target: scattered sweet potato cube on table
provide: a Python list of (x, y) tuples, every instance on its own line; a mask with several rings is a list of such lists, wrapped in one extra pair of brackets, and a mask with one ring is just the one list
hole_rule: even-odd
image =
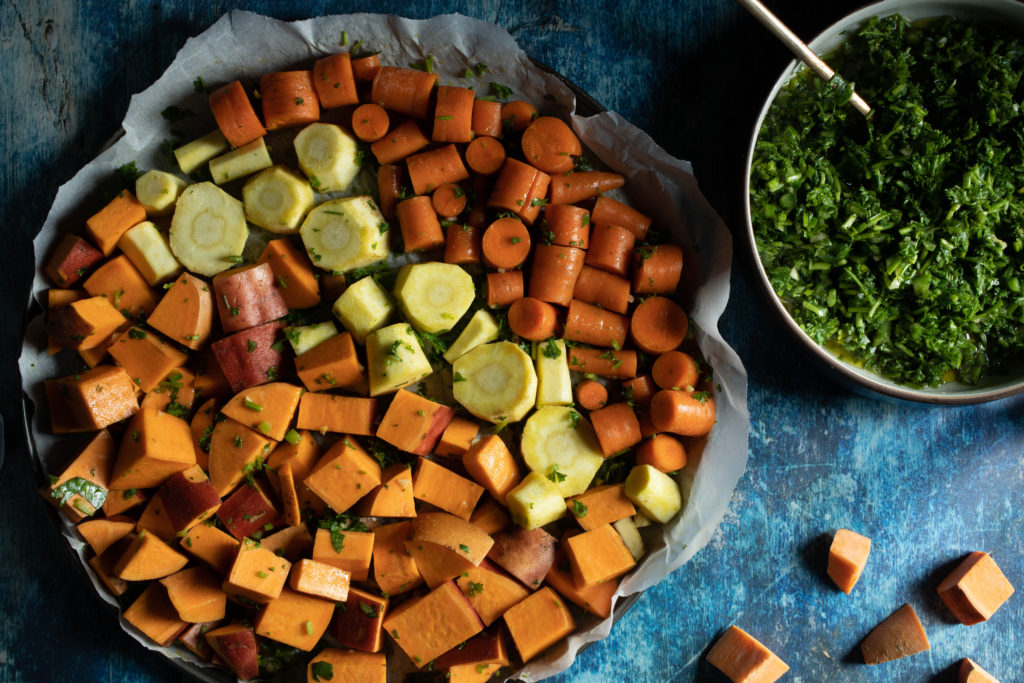
[(829, 576), (843, 592), (849, 594), (860, 577), (868, 559), (871, 546), (871, 539), (846, 529), (839, 529), (836, 533), (830, 548), (827, 572)]
[(771, 683), (779, 679), (789, 670), (788, 666), (777, 656), (752, 636), (734, 624), (720, 637), (707, 655), (707, 661), (724, 674), (735, 683)]
[(867, 664), (874, 665), (913, 655), (930, 649), (928, 638), (913, 608), (908, 604), (900, 608), (889, 617), (876, 626), (861, 643), (861, 651)]
[(957, 683), (1000, 683), (997, 679), (989, 673), (983, 669), (975, 662), (969, 658), (964, 658), (958, 671)]
[(1014, 589), (990, 555), (984, 552), (975, 551), (970, 554), (953, 572), (942, 581), (938, 588), (939, 596), (960, 622), (967, 625), (977, 624), (990, 618), (1013, 593)]
[(525, 663), (575, 630), (575, 623), (563, 598), (549, 587), (543, 587), (505, 612), (503, 617), (518, 651)]

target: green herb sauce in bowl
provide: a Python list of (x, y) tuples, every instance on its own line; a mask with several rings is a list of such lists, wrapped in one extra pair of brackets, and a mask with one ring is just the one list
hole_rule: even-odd
[(826, 59), (876, 110), (868, 121), (846, 103), (852, 88), (848, 83), (827, 84), (806, 69), (787, 69), (764, 108), (748, 161), (748, 220), (760, 276), (782, 317), (814, 353), (845, 377), (881, 394), (917, 401), (959, 403), (989, 400), (1024, 390), (1024, 111), (1024, 6), (1012, 0), (969, 3), (882, 2), (847, 17), (810, 43), (814, 50), (832, 52)]

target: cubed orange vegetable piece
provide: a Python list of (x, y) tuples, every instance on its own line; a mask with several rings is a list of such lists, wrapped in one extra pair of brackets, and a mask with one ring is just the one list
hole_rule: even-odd
[(489, 626), (500, 618), (506, 611), (526, 598), (531, 593), (522, 584), (486, 560), (477, 567), (471, 567), (457, 577), (456, 581), (458, 586), (486, 626)]
[(84, 289), (92, 296), (104, 296), (120, 311), (127, 317), (134, 317), (142, 313), (148, 316), (157, 306), (157, 296), (142, 275), (125, 255), (120, 255), (109, 260), (94, 271), (83, 284)]
[(141, 391), (150, 393), (173, 370), (185, 364), (187, 356), (173, 346), (162, 339), (157, 333), (138, 327), (133, 327), (120, 335), (116, 341), (109, 347), (108, 351), (115, 361), (127, 371)]
[(313, 546), (313, 540), (305, 526), (296, 526), (283, 529), (263, 538), (260, 544), (265, 548), (287, 559), (292, 562), (296, 562), (310, 554)]
[(584, 530), (591, 530), (596, 528), (636, 514), (635, 505), (624, 495), (624, 488), (622, 484), (616, 484), (592, 488), (582, 494), (574, 496), (566, 501), (567, 507), (574, 515), (577, 521)]
[[(123, 369), (110, 366), (98, 366), (86, 372), (60, 381), (72, 416), (76, 424), (83, 425), (90, 430), (104, 428), (135, 414), (139, 411), (135, 391), (135, 386), (128, 374)], [(112, 484), (120, 486), (122, 482), (116, 480), (116, 471), (111, 480)]]
[(382, 483), (375, 488), (357, 504), (357, 511), (361, 516), (382, 517), (416, 517), (416, 512), (411, 470), (408, 464), (402, 463), (395, 463), (382, 472)]
[(210, 441), (209, 462), (209, 471), (210, 479), (218, 495), (224, 497), (229, 493), (242, 481), (246, 467), (255, 465), (257, 460), (268, 457), (273, 447), (274, 442), (243, 425), (230, 419), (215, 423)]
[(523, 661), (527, 662), (542, 651), (575, 630), (575, 622), (562, 597), (549, 587), (543, 587), (504, 613), (503, 617)]
[(374, 537), (373, 532), (343, 531), (330, 531), (326, 529), (318, 529), (315, 536), (312, 559), (347, 571), (351, 574), (352, 580), (363, 581), (367, 579), (372, 556)]
[(173, 341), (194, 350), (199, 349), (206, 341), (210, 335), (215, 307), (212, 292), (208, 284), (188, 273), (183, 273), (173, 282), (147, 320), (148, 325), (161, 332)]
[[(59, 310), (67, 306), (76, 301), (89, 297), (84, 291), (77, 289), (60, 289), (52, 288), (47, 290), (47, 317), (52, 320)], [(51, 335), (48, 339), (48, 350), (50, 355), (54, 355), (63, 348)]]
[(420, 574), (429, 587), (434, 588), (442, 583), (459, 575), (471, 567), (479, 565), (495, 542), (490, 536), (474, 525), (454, 515), (442, 512), (426, 512), (421, 514), (412, 522), (410, 538), (404, 543), (413, 558)]
[(997, 679), (989, 673), (983, 669), (975, 662), (969, 658), (964, 658), (961, 663), (958, 673), (957, 683), (1000, 683)]
[(440, 655), (483, 630), (483, 624), (469, 603), (454, 583), (448, 580), (424, 596), (410, 600), (391, 613), (384, 621), (384, 629), (412, 660), (417, 667), (421, 668)]
[(494, 499), (503, 504), (507, 493), (520, 483), (521, 478), (514, 458), (500, 436), (493, 434), (481, 439), (471, 446), (462, 456), (463, 464), (468, 474), (488, 491)]
[(511, 524), (511, 520), (508, 514), (507, 509), (492, 498), (488, 497), (485, 502), (477, 506), (470, 519), (471, 523), (478, 527), (487, 534), (492, 535), (506, 528)]
[(158, 645), (167, 647), (183, 631), (187, 628), (188, 624), (179, 618), (176, 611), (168, 598), (164, 587), (156, 583), (151, 583), (124, 613), (124, 619)]
[(991, 556), (984, 552), (975, 551), (970, 554), (953, 572), (942, 581), (938, 588), (938, 594), (945, 604), (961, 623), (971, 625), (985, 621), (991, 617), (1015, 591)]
[(376, 432), (376, 436), (404, 451), (420, 455), (424, 455), (432, 451), (442, 433), (454, 416), (454, 409), (430, 400), (410, 391), (403, 389), (396, 393)]
[[(156, 536), (167, 543), (174, 543), (177, 531), (165, 509), (162, 497), (158, 491), (149, 501), (138, 520), (135, 528), (139, 532), (145, 531)], [(172, 476), (180, 476), (179, 472)]]
[(55, 312), (51, 318), (48, 330), (53, 340), (62, 347), (82, 351), (105, 345), (112, 334), (127, 323), (125, 318), (111, 303), (106, 297), (95, 296), (77, 300)]
[(458, 417), (454, 417), (444, 431), (434, 451), (436, 455), (455, 457), (460, 456), (467, 451), (479, 432), (480, 428), (479, 424), (475, 421)]
[(255, 631), (260, 635), (307, 652), (311, 651), (329, 627), (334, 610), (334, 602), (317, 597), (307, 595), (285, 588), (278, 597), (271, 601), (261, 612), (254, 626)]
[(707, 661), (735, 683), (773, 683), (789, 670), (788, 665), (752, 636), (733, 624), (718, 640), (707, 655)]
[(163, 578), (159, 582), (166, 588), (168, 597), (182, 620), (191, 623), (201, 623), (219, 620), (225, 617), (227, 597), (221, 588), (220, 582), (206, 568), (197, 566), (185, 569)]
[(238, 422), (246, 425), (276, 441), (281, 441), (289, 428), (302, 394), (302, 388), (283, 382), (273, 382), (268, 384), (250, 387), (236, 394), (221, 410), (224, 414)]
[(239, 679), (247, 680), (257, 677), (259, 673), (258, 647), (253, 629), (250, 625), (243, 623), (235, 623), (208, 631), (204, 635), (205, 642), (212, 650), (235, 674)]
[[(108, 431), (104, 429), (97, 433), (82, 449), (56, 480), (50, 484), (51, 493), (73, 479), (83, 479), (105, 489), (109, 489), (111, 473), (113, 468), (116, 452), (116, 443)], [(75, 492), (66, 498), (61, 507), (66, 516), (73, 522), (77, 522), (95, 513), (96, 509), (87, 501)]]
[(196, 464), (196, 459), (189, 426), (185, 421), (168, 413), (146, 408), (139, 411), (128, 424), (121, 442), (111, 481), (118, 488), (153, 488), (161, 484), (172, 475)]
[(298, 526), (302, 524), (301, 513), (296, 481), (293, 475), (290, 463), (286, 463), (278, 468), (278, 492), (282, 505), (282, 515), (287, 525), (292, 526)]
[(312, 509), (321, 515), (325, 504), (305, 486), (304, 480), (313, 469), (320, 456), (319, 446), (309, 431), (300, 431), (297, 443), (293, 444), (286, 439), (278, 444), (271, 453), (266, 463), (266, 470), (271, 484), (280, 497), (281, 493), (279, 472), (281, 467), (286, 464), (290, 465), (292, 477), (300, 509)]
[(247, 538), (242, 541), (229, 573), (223, 584), (224, 591), (231, 596), (241, 596), (262, 604), (266, 604), (280, 596), (286, 582), (291, 565), (287, 560), (278, 556), (258, 543)]
[(351, 334), (347, 331), (327, 339), (295, 358), (295, 365), (298, 376), (308, 391), (313, 392), (358, 385), (365, 380), (364, 368), (358, 359)]
[(131, 488), (129, 489), (110, 489), (106, 500), (102, 508), (105, 516), (109, 518), (120, 514), (144, 502), (149, 498), (149, 494), (144, 490)]
[(339, 567), (312, 559), (303, 559), (294, 565), (290, 573), (289, 580), (290, 587), (296, 591), (338, 602), (344, 602), (348, 596), (351, 578), (351, 573)]
[(872, 540), (855, 532), (845, 529), (839, 529), (836, 533), (830, 548), (827, 570), (829, 576), (843, 592), (849, 594), (860, 577), (868, 559)]
[(611, 580), (584, 587), (578, 587), (571, 570), (571, 566), (563, 550), (557, 550), (554, 562), (545, 577), (544, 581), (566, 598), (588, 612), (605, 619), (611, 614), (612, 606), (612, 598), (618, 586), (618, 580)]
[(373, 569), (374, 579), (381, 590), (390, 595), (396, 595), (421, 585), (423, 580), (405, 544), (411, 533), (410, 522), (404, 521), (373, 528), (375, 538), (373, 548)]
[(330, 665), (334, 680), (350, 683), (386, 683), (387, 676), (386, 661), (386, 655), (382, 653), (370, 653), (332, 648), (325, 648), (312, 659), (307, 667), (307, 683), (321, 683), (324, 679), (314, 673), (314, 667), (319, 663), (325, 663)]
[(135, 520), (127, 516), (119, 515), (112, 517), (93, 519), (82, 522), (76, 526), (78, 531), (93, 550), (96, 555), (100, 555), (114, 543), (128, 535), (135, 528)]
[(306, 429), (323, 433), (330, 432), (368, 436), (374, 434), (374, 420), (376, 413), (376, 399), (307, 392), (300, 398), (296, 428)]
[(201, 523), (189, 529), (181, 540), (179, 544), (191, 554), (206, 563), (221, 575), (227, 574), (231, 569), (239, 549), (240, 545), (239, 541), (217, 527), (205, 523)]
[(351, 438), (345, 437), (337, 442), (331, 447), (304, 481), (305, 486), (337, 512), (345, 512), (360, 499), (381, 483), (381, 470), (379, 464)]
[(302, 309), (316, 306), (320, 301), (319, 285), (307, 257), (288, 240), (283, 238), (268, 242), (259, 258), (260, 263), (269, 263), (274, 275), (275, 285), (289, 309)]
[(86, 220), (86, 228), (89, 236), (104, 255), (108, 256), (112, 253), (121, 237), (127, 230), (147, 219), (145, 209), (132, 193), (127, 190), (123, 190), (102, 209)]
[(914, 608), (907, 603), (874, 628), (861, 643), (861, 650), (866, 664), (874, 665), (910, 656), (930, 649), (930, 643)]
[(609, 523), (571, 537), (566, 540), (566, 553), (572, 567), (572, 572), (578, 586), (583, 587), (589, 586), (621, 576), (635, 566), (635, 561), (619, 535)]
[(191, 411), (195, 398), (195, 374), (187, 368), (179, 367), (170, 371), (157, 385), (153, 390), (144, 396), (141, 406), (169, 412), (181, 416), (186, 415)]
[(127, 590), (128, 586), (127, 582), (113, 575), (112, 571), (113, 563), (109, 557), (103, 556), (94, 556), (87, 561), (94, 571), (101, 582), (110, 594), (116, 597), (123, 595)]
[(422, 500), (465, 520), (469, 519), (484, 489), (477, 484), (428, 459), (421, 457), (413, 482), (414, 495), (416, 499)]
[(113, 568), (114, 574), (125, 581), (140, 581), (158, 579), (174, 573), (183, 568), (188, 563), (188, 558), (172, 548), (154, 534), (142, 531), (135, 538)]
[(367, 652), (380, 652), (382, 644), (382, 625), (388, 609), (389, 599), (355, 588), (350, 588), (349, 596), (343, 607), (336, 612), (333, 631), (336, 638), (341, 645)]

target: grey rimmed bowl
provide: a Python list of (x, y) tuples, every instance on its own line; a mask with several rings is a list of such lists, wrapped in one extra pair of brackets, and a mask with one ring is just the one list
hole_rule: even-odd
[[(841, 359), (808, 336), (795, 321), (773, 288), (759, 254), (751, 215), (750, 176), (756, 145), (764, 119), (779, 92), (803, 65), (794, 59), (783, 71), (774, 85), (762, 108), (754, 128), (746, 160), (744, 186), (744, 201), (746, 226), (757, 277), (776, 314), (792, 334), (827, 373), (858, 393), (895, 401), (951, 405), (987, 402), (1024, 392), (1024, 357), (1008, 364), (1007, 372), (984, 376), (974, 385), (952, 382), (933, 388), (914, 388), (896, 383)], [(818, 54), (825, 55), (837, 49), (849, 35), (871, 17), (901, 14), (912, 21), (943, 16), (954, 16), (1009, 27), (1024, 35), (1024, 3), (1017, 0), (883, 0), (864, 7), (844, 17), (824, 30), (807, 45)]]

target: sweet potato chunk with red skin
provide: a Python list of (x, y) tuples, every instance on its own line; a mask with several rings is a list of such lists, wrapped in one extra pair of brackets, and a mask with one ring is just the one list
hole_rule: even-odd
[(202, 468), (196, 465), (173, 475), (164, 483), (160, 491), (167, 517), (176, 532), (188, 529), (216, 512), (221, 504), (221, 500)]
[(441, 670), (447, 669), (451, 667), (469, 663), (495, 662), (504, 659), (503, 665), (508, 665), (508, 657), (507, 648), (503, 634), (498, 627), (484, 631), (466, 641), (464, 645), (452, 649), (437, 657), (434, 663), (434, 668)]
[(554, 562), (557, 540), (541, 528), (528, 531), (518, 527), (514, 529), (493, 535), (494, 544), (488, 553), (488, 559), (500, 566), (532, 590), (537, 590)]
[(544, 587), (511, 608), (502, 616), (524, 662), (529, 660), (542, 651), (575, 630), (575, 623), (563, 598), (549, 587)]
[(208, 284), (186, 272), (179, 276), (165, 293), (147, 320), (147, 324), (165, 335), (172, 340), (196, 351), (205, 344), (210, 334), (213, 318), (213, 297)]
[(972, 625), (988, 620), (1015, 591), (990, 555), (977, 551), (971, 553), (938, 587), (938, 595), (960, 622), (966, 625)]
[(788, 665), (752, 636), (736, 626), (731, 626), (718, 640), (707, 655), (708, 662), (736, 683), (773, 683), (789, 670)]
[(125, 620), (157, 644), (163, 646), (169, 645), (179, 634), (187, 628), (188, 624), (179, 618), (176, 611), (168, 598), (164, 587), (156, 583), (151, 583), (129, 608), (125, 610), (123, 615)]
[(866, 664), (874, 665), (910, 656), (930, 649), (928, 638), (913, 607), (908, 604), (902, 607), (875, 627), (861, 643), (861, 650)]
[(206, 641), (218, 656), (225, 661), (238, 677), (243, 680), (248, 680), (259, 676), (258, 659), (258, 651), (253, 628), (240, 624), (233, 624), (205, 633)]
[(83, 277), (94, 265), (103, 259), (103, 254), (81, 237), (71, 234), (65, 234), (47, 261), (45, 272), (56, 285), (65, 288), (70, 287)]
[(969, 658), (964, 658), (961, 663), (958, 673), (957, 683), (1000, 683), (997, 679), (979, 666), (978, 664)]
[(871, 539), (846, 529), (839, 529), (836, 533), (830, 548), (827, 570), (828, 575), (844, 593), (849, 594), (859, 579), (868, 559), (871, 546)]
[(245, 537), (257, 538), (281, 524), (280, 514), (267, 494), (259, 484), (248, 485), (248, 483), (239, 487), (230, 497), (223, 501), (218, 512), (218, 517), (232, 536), (241, 541)]
[(213, 278), (214, 295), (222, 327), (226, 334), (255, 327), (287, 315), (288, 308), (278, 289), (274, 285), (274, 275), (271, 266), (267, 262), (233, 269), (220, 273)]
[(434, 449), (442, 434), (455, 415), (454, 409), (403, 389), (396, 393), (376, 432), (376, 436), (404, 451), (419, 455), (426, 455)]
[(384, 620), (384, 628), (394, 641), (410, 658), (418, 668), (422, 668), (437, 657), (482, 631), (484, 627), (481, 620), (454, 582), (447, 581), (425, 595), (405, 602)]
[(124, 316), (105, 297), (96, 296), (77, 300), (58, 310), (50, 318), (47, 331), (56, 343), (65, 348), (77, 350), (88, 350), (106, 344), (112, 334), (127, 323)]
[[(253, 386), (277, 379), (283, 366), (285, 357), (283, 346), (279, 352), (273, 348), (279, 332), (284, 326), (282, 322), (274, 321), (235, 333), (214, 342), (211, 346), (215, 358), (232, 391), (237, 392), (249, 386)], [(250, 341), (256, 346), (249, 353)]]
[(376, 596), (356, 588), (350, 588), (348, 597), (343, 608), (339, 605), (335, 612), (333, 627), (334, 635), (341, 645), (366, 652), (379, 652), (381, 647), (383, 623), (389, 602), (387, 598)]

